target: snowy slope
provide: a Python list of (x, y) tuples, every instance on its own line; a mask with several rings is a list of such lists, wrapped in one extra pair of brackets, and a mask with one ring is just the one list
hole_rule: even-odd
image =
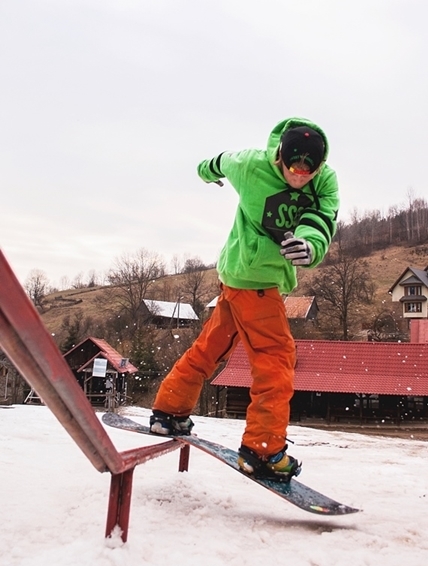
[[(428, 562), (428, 443), (412, 440), (401, 440), (291, 427), (288, 434), (296, 442), (291, 453), (303, 461), (302, 482), (344, 503), (364, 509), (363, 513), (338, 518), (320, 517), (306, 513), (288, 504), (207, 455), (193, 449), (188, 473), (178, 473), (178, 451), (136, 468), (128, 543), (122, 544), (118, 536), (106, 541), (104, 535), (110, 477), (95, 470), (46, 407), (16, 406), (10, 409), (0, 409), (0, 475), (2, 514), (0, 561), (1, 566), (165, 566), (169, 565), (204, 566), (257, 566), (270, 563), (297, 566), (347, 566), (388, 565), (425, 566)], [(244, 426), (242, 421), (196, 418), (196, 433), (236, 449)], [(110, 428), (108, 432), (118, 449), (123, 450), (158, 440)], [(133, 408), (126, 411), (127, 415), (144, 422), (150, 412)]]

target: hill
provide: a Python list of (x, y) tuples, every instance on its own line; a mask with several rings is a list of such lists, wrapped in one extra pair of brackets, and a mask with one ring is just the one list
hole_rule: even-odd
[[(393, 306), (388, 290), (405, 269), (409, 266), (425, 268), (428, 263), (428, 258), (425, 253), (421, 253), (421, 246), (406, 247), (402, 246), (393, 246), (374, 252), (363, 259), (367, 262), (372, 277), (376, 286), (374, 304), (362, 307), (362, 319), (366, 319), (366, 326), (372, 314), (385, 310), (392, 310)], [(57, 292), (47, 296), (44, 305), (44, 309), (41, 315), (44, 322), (49, 331), (58, 338), (61, 333), (61, 328), (66, 317), (71, 318), (76, 315), (87, 317), (100, 321), (106, 316), (101, 306), (107, 294), (112, 292), (112, 287), (94, 287), (90, 288), (74, 289)], [(151, 286), (148, 298), (159, 300), (175, 301), (183, 284), (183, 275), (169, 275), (158, 279)], [(322, 265), (312, 270), (299, 269), (299, 287), (294, 291), (293, 296), (301, 296), (311, 281), (326, 265)], [(217, 275), (215, 268), (207, 271), (205, 276), (208, 290), (204, 298), (206, 304), (218, 294)]]
[[(111, 314), (106, 305), (110, 307), (115, 295), (115, 286), (98, 286), (89, 288), (73, 289), (56, 292), (46, 296), (41, 314), (42, 319), (47, 328), (54, 336), (57, 342), (61, 342), (61, 330), (66, 319), (72, 320), (76, 317), (86, 318), (103, 323)], [(146, 298), (156, 300), (175, 302), (180, 295), (182, 302), (191, 302), (183, 296), (184, 281), (185, 275), (168, 275), (155, 280), (151, 285)], [(203, 303), (206, 304), (218, 294), (218, 282), (216, 270), (211, 269), (204, 272), (204, 284)]]

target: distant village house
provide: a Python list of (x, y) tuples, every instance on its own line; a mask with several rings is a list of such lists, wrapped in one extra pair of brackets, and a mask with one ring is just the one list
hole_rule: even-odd
[(402, 303), (402, 314), (404, 318), (409, 319), (419, 318), (428, 319), (428, 267), (423, 270), (411, 267), (408, 267), (400, 276), (391, 287), (388, 292), (392, 295), (392, 301)]
[(148, 319), (158, 328), (178, 328), (187, 327), (199, 320), (197, 315), (191, 305), (187, 303), (183, 303), (179, 301), (173, 302), (150, 300), (147, 299), (143, 301), (141, 308)]
[[(293, 297), (287, 296), (284, 299), (288, 321), (299, 321), (304, 322), (316, 320), (319, 310), (316, 300), (314, 296)], [(206, 306), (207, 310), (211, 312), (217, 304), (218, 296), (217, 296)]]
[(64, 358), (70, 367), (92, 405), (104, 406), (109, 409), (125, 403), (127, 399), (128, 379), (131, 375), (135, 375), (138, 370), (127, 358), (123, 358), (118, 352), (103, 339), (89, 337), (64, 354)]

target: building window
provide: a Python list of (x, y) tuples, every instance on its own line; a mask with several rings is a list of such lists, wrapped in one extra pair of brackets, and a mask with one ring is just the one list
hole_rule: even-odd
[(422, 294), (422, 290), (421, 286), (418, 286), (415, 285), (411, 286), (406, 286), (405, 289), (405, 295), (408, 296), (419, 296)]
[(405, 303), (405, 309), (404, 309), (406, 313), (421, 313), (422, 311), (422, 304), (420, 303), (416, 303), (408, 302), (410, 303)]
[(408, 397), (407, 400), (407, 407), (410, 409), (414, 409), (418, 411), (423, 411), (424, 405), (424, 398), (422, 397)]
[(354, 403), (354, 407), (358, 408), (362, 405), (363, 409), (379, 409), (379, 395), (370, 395), (362, 394), (362, 395), (356, 398)]

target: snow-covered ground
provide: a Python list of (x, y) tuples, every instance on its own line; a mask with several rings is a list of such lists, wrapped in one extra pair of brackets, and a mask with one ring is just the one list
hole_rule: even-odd
[[(123, 544), (118, 536), (104, 540), (110, 476), (96, 471), (46, 407), (17, 406), (0, 410), (0, 458), (1, 512), (0, 565), (5, 566), (238, 566), (267, 564), (298, 566), (425, 566), (428, 562), (428, 442), (366, 436), (350, 433), (321, 431), (291, 426), (288, 435), (296, 442), (291, 453), (305, 462), (300, 481), (342, 502), (363, 509), (363, 513), (337, 517), (321, 517), (307, 513), (289, 504), (202, 452), (192, 450), (189, 473), (178, 473), (178, 451), (138, 466), (135, 472), (128, 543)], [(237, 449), (244, 422), (196, 417), (196, 431), (199, 435)], [(108, 432), (119, 451), (149, 443), (156, 439), (110, 428)], [(147, 420), (148, 410), (131, 408), (124, 413), (142, 422)]]

